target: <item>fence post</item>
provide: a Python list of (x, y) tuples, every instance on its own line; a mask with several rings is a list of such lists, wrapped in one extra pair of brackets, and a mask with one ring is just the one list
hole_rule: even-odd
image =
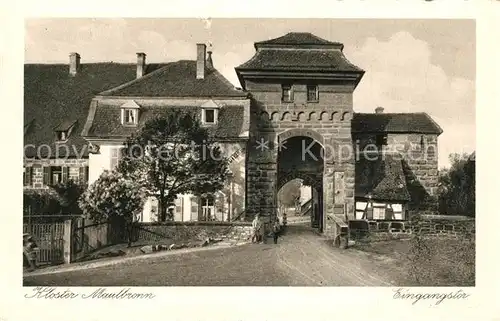
[(72, 220), (65, 220), (64, 223), (63, 247), (64, 263), (67, 264), (71, 263), (71, 257), (72, 237)]

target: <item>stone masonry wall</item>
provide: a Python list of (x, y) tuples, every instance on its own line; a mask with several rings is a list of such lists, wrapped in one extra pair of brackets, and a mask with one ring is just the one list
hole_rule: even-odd
[[(408, 185), (408, 189), (411, 195), (410, 210), (415, 209), (421, 211), (428, 207), (432, 208), (435, 204), (430, 203), (434, 202), (431, 197), (436, 195), (438, 183), (438, 139), (436, 134), (425, 134), (406, 133), (402, 134), (387, 134), (387, 145), (383, 147), (383, 150), (392, 153), (397, 152), (402, 156), (403, 162), (403, 168), (405, 172)], [(376, 134), (356, 134), (354, 138), (354, 143), (359, 151), (363, 151), (368, 144), (375, 144), (376, 138)]]
[(243, 222), (165, 222), (161, 223), (139, 223), (136, 237), (136, 241), (157, 241), (167, 239), (177, 241), (196, 238), (203, 242), (206, 238), (215, 239), (219, 239), (245, 242), (251, 240), (252, 231), (251, 224)]
[[(319, 85), (319, 102), (306, 102), (306, 84), (294, 84), (294, 101), (290, 103), (281, 102), (281, 83), (263, 82), (259, 83), (247, 80), (246, 84), (247, 88), (252, 94), (250, 133), (251, 137), (248, 158), (248, 177), (247, 192), (248, 204), (247, 208), (250, 213), (253, 208), (260, 208), (260, 213), (267, 215), (274, 215), (276, 180), (277, 170), (278, 138), (284, 139), (296, 136), (304, 136), (313, 138), (323, 146), (325, 162), (323, 180), (323, 206), (324, 210), (323, 225), (327, 232), (326, 215), (354, 216), (354, 158), (349, 156), (348, 149), (352, 147), (351, 127), (353, 86), (328, 83)], [(254, 148), (261, 139), (270, 142), (268, 151), (258, 151)], [(261, 201), (252, 201), (253, 196)]]
[(31, 184), (23, 187), (29, 189), (45, 189), (49, 187), (43, 183), (43, 168), (53, 166), (68, 167), (68, 179), (76, 181), (80, 181), (81, 180), (85, 181), (89, 178), (82, 176), (82, 172), (81, 168), (85, 168), (88, 167), (88, 159), (86, 158), (78, 159), (75, 158), (71, 159), (24, 159), (24, 167), (29, 167), (32, 169), (31, 176)]

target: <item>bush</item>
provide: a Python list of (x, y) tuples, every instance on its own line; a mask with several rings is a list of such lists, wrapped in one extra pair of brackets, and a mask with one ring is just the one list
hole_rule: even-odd
[(71, 180), (66, 183), (57, 185), (47, 189), (39, 190), (23, 190), (23, 213), (25, 217), (30, 215), (31, 222), (46, 223), (63, 220), (65, 214), (75, 215), (76, 214), (82, 214), (82, 212), (78, 205), (78, 200), (84, 191), (84, 187), (75, 183)]
[(62, 199), (59, 194), (52, 189), (48, 189), (44, 190), (24, 190), (23, 197), (23, 203), (24, 211), (26, 216), (30, 210), (32, 215), (49, 214), (58, 214), (62, 212)]
[(85, 190), (85, 186), (79, 184), (74, 182), (73, 180), (69, 180), (68, 182), (55, 185), (53, 188), (59, 196), (61, 206), (64, 213), (77, 214), (82, 214), (82, 211), (78, 204), (79, 199)]
[(411, 283), (418, 286), (475, 286), (475, 239), (460, 234), (457, 238), (433, 237), (426, 237), (418, 234), (411, 237), (408, 258), (408, 267), (406, 270)]
[(96, 182), (93, 183), (82, 195), (79, 201), (79, 204), (87, 218), (96, 222), (111, 221), (113, 225), (118, 226), (123, 225), (126, 230), (128, 241), (128, 246), (131, 246), (132, 241), (132, 230), (136, 219), (136, 215), (142, 211), (146, 195), (143, 188), (135, 181), (126, 177), (121, 173), (114, 171), (104, 171)]

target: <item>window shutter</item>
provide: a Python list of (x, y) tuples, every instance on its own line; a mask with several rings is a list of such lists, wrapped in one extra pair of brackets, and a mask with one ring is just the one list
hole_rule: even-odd
[(32, 167), (26, 167), (25, 173), (26, 177), (25, 184), (27, 186), (31, 186), (32, 184)]
[(386, 207), (385, 215), (385, 219), (387, 220), (391, 220), (395, 219), (394, 215), (394, 211), (392, 207), (388, 207), (387, 209)]
[(43, 167), (43, 184), (46, 185), (51, 185), (51, 168), (49, 167)]
[(175, 221), (181, 221), (182, 219), (182, 196), (181, 198), (180, 196), (176, 198), (174, 203), (175, 205)]
[(199, 214), (199, 209), (198, 198), (193, 196), (190, 200), (191, 200), (191, 220), (198, 220)]
[(69, 168), (65, 166), (63, 167), (62, 168), (62, 172), (61, 183), (66, 183), (68, 181), (69, 175)]
[(372, 220), (373, 218), (373, 207), (370, 207), (366, 209), (366, 213), (367, 217), (368, 220)]
[(79, 178), (80, 184), (87, 185), (88, 183), (88, 175), (89, 167), (87, 166), (83, 167), (80, 167), (79, 170)]

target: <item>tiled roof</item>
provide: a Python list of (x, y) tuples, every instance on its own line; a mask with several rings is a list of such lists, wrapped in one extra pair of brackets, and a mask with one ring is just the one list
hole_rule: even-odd
[(370, 194), (373, 200), (378, 200), (410, 201), (410, 197), (404, 173), (401, 159), (398, 155), (384, 154), (377, 157), (368, 157), (360, 156), (356, 162), (355, 175), (355, 191), (356, 197), (360, 197), (367, 198)]
[(341, 51), (331, 50), (291, 50), (268, 49), (258, 51), (250, 60), (241, 65), (236, 68), (237, 71), (250, 70), (265, 70), (288, 71), (308, 71), (331, 72), (363, 72), (363, 70), (349, 62)]
[(196, 61), (184, 60), (175, 62), (169, 63), (152, 73), (136, 80), (105, 92), (101, 93), (102, 96), (141, 97), (247, 97), (246, 93), (237, 89), (224, 77), (215, 69), (207, 67), (204, 79), (196, 79)]
[[(168, 110), (179, 109), (189, 112), (199, 118), (201, 115), (201, 107), (184, 107), (160, 106), (156, 105), (152, 106), (142, 105), (140, 109), (139, 119), (139, 123), (137, 127), (129, 127), (121, 125), (121, 111), (120, 107), (114, 106), (107, 106), (103, 103), (100, 103), (96, 110), (94, 120), (87, 136), (91, 137), (108, 138), (125, 138), (138, 131), (148, 120), (165, 115)], [(219, 109), (218, 118), (218, 124), (208, 127), (209, 134), (213, 137), (220, 138), (237, 138), (245, 131), (243, 119), (244, 107), (240, 106), (224, 106)]]
[(254, 43), (257, 48), (261, 45), (327, 45), (342, 46), (342, 44), (337, 42), (333, 42), (323, 39), (312, 34), (307, 32), (290, 32), (283, 36), (276, 38), (268, 40), (258, 42)]
[(441, 134), (442, 130), (438, 124), (426, 113), (362, 113), (354, 113), (352, 121), (352, 133), (376, 133), (380, 132), (393, 133), (414, 133)]
[[(34, 144), (35, 148), (27, 148), (25, 154), (28, 158), (36, 156), (36, 148), (45, 144), (51, 147), (53, 158), (56, 146), (56, 138), (55, 129), (65, 127), (69, 124), (76, 122), (66, 143), (57, 145), (67, 145), (70, 152), (69, 156), (76, 156), (74, 149), (80, 152), (86, 143), (80, 134), (86, 121), (90, 101), (98, 93), (136, 78), (136, 64), (101, 63), (82, 64), (77, 76), (69, 76), (69, 66), (64, 64), (24, 64), (24, 121), (26, 133), (24, 137), (24, 144)], [(48, 157), (48, 148), (40, 148), (40, 157)], [(148, 65), (147, 72), (156, 69), (159, 65)], [(60, 148), (60, 157), (65, 156), (65, 148)], [(85, 152), (83, 156), (88, 156)]]

